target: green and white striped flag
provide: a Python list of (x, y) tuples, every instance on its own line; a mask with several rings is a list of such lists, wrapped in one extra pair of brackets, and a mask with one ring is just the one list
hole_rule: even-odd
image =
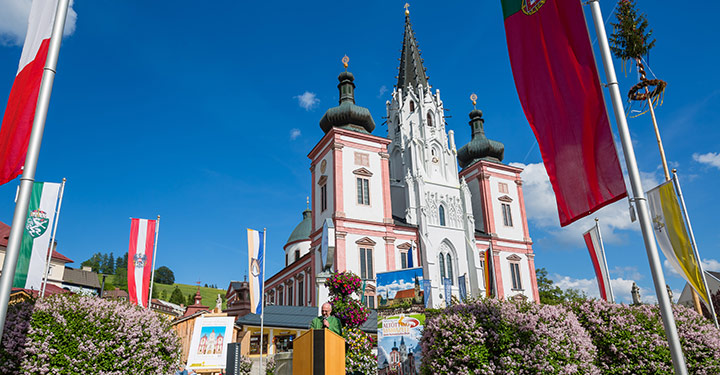
[(56, 183), (35, 182), (33, 186), (28, 209), (28, 213), (19, 256), (17, 263), (15, 277), (13, 281), (13, 287), (40, 290), (46, 265), (52, 226), (57, 206), (60, 184)]

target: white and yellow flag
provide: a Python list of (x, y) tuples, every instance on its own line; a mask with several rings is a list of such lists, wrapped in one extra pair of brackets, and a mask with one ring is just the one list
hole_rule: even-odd
[(700, 268), (694, 255), (694, 251), (685, 224), (672, 181), (668, 181), (647, 192), (647, 196), (655, 234), (660, 247), (669, 262), (675, 269), (696, 291), (707, 304), (707, 292)]

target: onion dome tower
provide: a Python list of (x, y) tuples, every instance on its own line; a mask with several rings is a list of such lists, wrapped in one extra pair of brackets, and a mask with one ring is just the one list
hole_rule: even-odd
[(322, 118), (319, 124), (324, 133), (328, 133), (330, 129), (334, 127), (356, 131), (363, 133), (371, 133), (375, 128), (375, 124), (370, 112), (367, 108), (355, 105), (354, 92), (355, 87), (354, 80), (354, 75), (347, 70), (349, 58), (345, 56), (342, 61), (346, 70), (338, 76), (339, 83), (338, 86), (340, 97), (338, 106), (328, 109)]
[[(471, 126), (472, 138), (470, 142), (458, 150), (458, 158), (459, 166), (463, 169), (471, 165), (480, 160), (484, 160), (492, 162), (501, 163), (504, 157), (504, 144), (497, 141), (488, 139), (485, 134), (484, 129), (484, 121), (482, 111), (474, 108), (469, 115), (470, 119), (469, 124)], [(477, 97), (474, 93), (471, 98), (475, 107)]]

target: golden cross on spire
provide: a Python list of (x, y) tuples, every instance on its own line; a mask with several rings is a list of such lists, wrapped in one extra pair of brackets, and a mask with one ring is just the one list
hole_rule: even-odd
[(306, 208), (309, 209), (309, 196), (306, 196)]
[(405, 8), (405, 12), (406, 16), (409, 15), (409, 10), (408, 8), (410, 7), (409, 3), (405, 3), (404, 8)]
[(474, 93), (473, 92), (470, 96), (471, 102), (472, 100), (473, 108), (476, 109), (476, 105), (477, 95)]
[(347, 71), (348, 66), (349, 58), (346, 54), (341, 60), (346, 71)]

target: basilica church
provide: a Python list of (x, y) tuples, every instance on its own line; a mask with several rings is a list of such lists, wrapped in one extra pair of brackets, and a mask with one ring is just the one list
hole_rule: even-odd
[(471, 141), (458, 149), (455, 144), (453, 130), (446, 130), (443, 102), (439, 91), (430, 86), (410, 20), (406, 11), (399, 72), (394, 90), (386, 104), (388, 134), (373, 134), (375, 123), (369, 110), (356, 104), (354, 75), (346, 70), (339, 75), (339, 105), (327, 110), (319, 123), (324, 135), (309, 153), (310, 165), (311, 203), (285, 245), (285, 268), (265, 281), (265, 304), (300, 306), (317, 306), (325, 302), (321, 289), (321, 246), (324, 222), (331, 219), (335, 229), (335, 250), (331, 260), (335, 271), (352, 271), (365, 281), (365, 300), (368, 307), (375, 308), (379, 301), (375, 287), (375, 274), (413, 267), (421, 267), (423, 279), (430, 281), (429, 306), (440, 307), (447, 301), (445, 284), (449, 283), (452, 296), (459, 298), (463, 292), (469, 297), (492, 295), (500, 298), (539, 301), (532, 244), (527, 224), (520, 169), (503, 163), (504, 144), (486, 137), (482, 112), (476, 109), (469, 113)]

